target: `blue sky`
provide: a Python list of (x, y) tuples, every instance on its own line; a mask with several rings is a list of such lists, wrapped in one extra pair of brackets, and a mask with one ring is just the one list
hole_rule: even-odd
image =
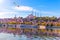
[[(7, 18), (14, 17), (16, 14), (17, 18), (18, 16), (23, 17), (25, 17), (32, 13), (32, 10), (34, 12), (33, 15), (36, 15), (34, 14), (35, 12), (38, 17), (39, 15), (37, 14), (41, 14), (41, 16), (53, 16), (60, 17), (60, 0), (0, 0), (0, 18)], [(18, 7), (18, 5), (19, 5), (19, 6)]]

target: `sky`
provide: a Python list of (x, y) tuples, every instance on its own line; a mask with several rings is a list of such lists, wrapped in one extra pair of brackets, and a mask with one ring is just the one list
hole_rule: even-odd
[(60, 0), (0, 0), (0, 18), (10, 18), (15, 16), (15, 14), (18, 18), (19, 16), (22, 17), (27, 17), (28, 15), (33, 13), (34, 16), (36, 12), (36, 16), (53, 16), (60, 17)]

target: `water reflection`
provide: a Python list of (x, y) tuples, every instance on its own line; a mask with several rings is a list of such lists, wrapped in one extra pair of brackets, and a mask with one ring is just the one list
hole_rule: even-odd
[(59, 38), (60, 38), (60, 37), (55, 37), (45, 36), (38, 36), (32, 35), (34, 36), (22, 35), (14, 35), (11, 33), (12, 34), (6, 33), (0, 33), (0, 40), (60, 40)]

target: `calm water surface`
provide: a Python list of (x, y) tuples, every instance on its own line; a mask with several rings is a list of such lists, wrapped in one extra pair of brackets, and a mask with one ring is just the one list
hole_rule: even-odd
[(0, 33), (0, 40), (60, 40), (60, 37), (55, 37), (43, 36), (32, 36), (20, 35), (14, 35), (11, 33), (12, 34), (6, 33)]

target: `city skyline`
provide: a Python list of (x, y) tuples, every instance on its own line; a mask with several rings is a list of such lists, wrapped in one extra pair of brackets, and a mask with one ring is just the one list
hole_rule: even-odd
[[(19, 16), (22, 17), (27, 17), (30, 13), (31, 15), (33, 10), (33, 13), (36, 13), (37, 17), (39, 13), (39, 16), (41, 13), (41, 16), (53, 16), (60, 17), (60, 7), (59, 3), (60, 5), (60, 0), (32, 0), (34, 1), (30, 0), (0, 0), (0, 18), (10, 18), (15, 16), (15, 14), (18, 18)], [(34, 15), (36, 14), (32, 14)]]

